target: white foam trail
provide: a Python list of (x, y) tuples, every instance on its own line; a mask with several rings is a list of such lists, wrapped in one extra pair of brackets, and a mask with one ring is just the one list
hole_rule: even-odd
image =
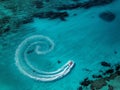
[[(16, 50), (15, 56), (16, 64), (19, 70), (24, 74), (31, 78), (42, 81), (51, 81), (61, 78), (70, 72), (70, 71), (74, 65), (74, 62), (71, 60), (70, 60), (64, 65), (60, 68), (55, 71), (49, 72), (47, 72), (37, 69), (30, 64), (27, 58), (26, 53), (27, 51), (31, 46), (36, 45), (35, 49), (34, 52), (39, 55), (44, 55), (48, 53), (53, 50), (54, 46), (54, 42), (48, 37), (41, 35), (36, 35), (31, 37), (30, 37), (26, 39), (20, 44)], [(40, 49), (43, 48), (39, 45), (37, 45), (35, 44), (40, 44), (45, 42), (49, 44), (50, 44), (48, 49), (43, 51), (44, 50), (40, 51)]]

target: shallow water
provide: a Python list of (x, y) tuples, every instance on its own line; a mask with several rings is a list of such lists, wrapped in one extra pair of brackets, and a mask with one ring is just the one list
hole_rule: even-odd
[[(0, 90), (77, 90), (80, 81), (87, 77), (92, 78), (91, 75), (100, 73), (99, 70), (106, 70), (106, 68), (102, 67), (100, 64), (100, 62), (105, 60), (113, 64), (120, 63), (119, 57), (120, 59), (120, 30), (119, 32), (120, 16), (119, 5), (120, 1), (118, 0), (114, 3), (103, 7), (98, 7), (92, 8), (88, 10), (73, 10), (68, 12), (73, 13), (77, 13), (77, 16), (71, 16), (67, 18), (67, 21), (54, 20), (42, 19), (34, 19), (34, 21), (35, 22), (24, 25), (19, 28), (18, 32), (14, 33), (11, 32), (10, 34), (1, 36), (0, 39), (0, 61), (1, 59), (0, 66)], [(49, 82), (43, 82), (32, 79), (22, 74), (18, 69), (18, 68), (15, 63), (15, 52), (19, 44), (25, 39), (34, 35), (43, 35), (48, 37), (53, 41), (55, 45), (53, 50), (47, 54), (43, 55), (35, 55), (34, 53), (29, 56), (28, 54), (28, 60), (29, 58), (31, 64), (36, 65), (34, 66), (38, 68), (47, 71), (51, 71), (55, 70), (63, 65), (69, 60), (74, 60), (75, 64), (74, 68), (72, 69), (70, 73), (61, 79), (55, 81)], [(112, 22), (106, 22), (100, 19), (98, 16), (100, 12), (104, 11), (105, 10), (109, 10), (115, 13), (116, 17), (116, 19)], [(114, 55), (114, 51), (116, 51), (119, 53), (115, 54)], [(58, 59), (60, 62), (62, 63), (58, 63)]]

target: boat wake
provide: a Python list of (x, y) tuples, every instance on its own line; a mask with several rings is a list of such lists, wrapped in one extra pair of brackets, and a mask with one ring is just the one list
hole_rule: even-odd
[(15, 55), (16, 66), (17, 66), (20, 71), (21, 72), (25, 75), (26, 75), (31, 78), (42, 81), (51, 81), (59, 79), (68, 74), (71, 70), (74, 65), (74, 62), (71, 60), (70, 60), (60, 68), (54, 71), (50, 72), (43, 71), (38, 69), (34, 67), (32, 67), (34, 66), (30, 64), (28, 58), (27, 59), (27, 54), (34, 52), (39, 55), (44, 55), (48, 53), (53, 50), (54, 46), (54, 42), (48, 37), (41, 35), (34, 35), (36, 36), (32, 36), (26, 39), (20, 44), (16, 50)]

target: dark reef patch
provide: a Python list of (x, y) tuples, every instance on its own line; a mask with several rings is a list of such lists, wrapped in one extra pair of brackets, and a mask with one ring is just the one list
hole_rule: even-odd
[[(95, 75), (95, 74), (91, 76), (96, 80), (89, 80), (88, 77), (86, 78), (81, 82), (79, 87), (78, 90), (82, 90), (81, 87), (83, 88), (85, 88), (83, 87), (88, 88), (88, 90), (99, 90), (104, 86), (107, 86), (108, 88), (108, 90), (114, 90), (113, 86), (109, 85), (109, 83), (106, 83), (109, 81), (114, 79), (118, 76), (120, 76), (120, 64), (116, 64), (112, 67), (109, 67), (109, 69), (105, 71), (100, 75)], [(108, 65), (106, 66), (110, 66), (107, 62), (107, 65), (105, 61), (105, 66)], [(90, 89), (89, 88), (88, 86), (90, 86)]]
[(84, 81), (83, 80), (80, 84), (83, 86), (87, 86), (90, 85), (92, 81), (87, 78), (85, 78)]
[(106, 12), (102, 12), (99, 16), (102, 20), (109, 22), (113, 21), (115, 18), (116, 17), (115, 14), (109, 11), (104, 11)]
[(10, 29), (9, 23), (10, 21), (10, 17), (5, 17), (1, 19), (0, 20), (0, 35), (9, 31)]
[(79, 86), (77, 90), (82, 90), (84, 89), (80, 86), (80, 88)]
[(45, 2), (50, 2), (50, 0), (45, 0)]
[[(0, 35), (10, 31), (12, 32), (17, 30), (16, 29), (20, 27), (21, 25), (26, 24), (32, 22), (32, 21), (34, 17), (41, 18), (47, 18), (52, 20), (55, 19), (59, 19), (63, 21), (67, 20), (66, 19), (69, 15), (67, 11), (65, 11), (66, 10), (70, 10), (78, 8), (83, 8), (87, 9), (92, 7), (95, 6), (99, 6), (106, 5), (111, 3), (116, 0), (88, 0), (84, 2), (82, 2), (78, 0), (72, 0), (72, 3), (65, 3), (67, 2), (62, 3), (58, 2), (60, 1), (56, 2), (52, 7), (52, 5), (47, 8), (48, 10), (45, 11), (46, 7), (45, 5), (47, 5), (51, 4), (51, 0), (35, 0), (31, 1), (31, 0), (24, 2), (20, 0), (13, 2), (12, 2), (8, 0), (0, 0), (2, 4), (4, 1), (5, 5), (4, 3), (1, 7), (10, 12), (11, 14), (10, 16), (6, 14), (4, 16), (4, 12), (2, 12), (4, 17), (5, 18), (0, 19)], [(100, 14), (100, 18), (102, 18), (104, 20), (109, 21), (109, 22), (114, 20), (115, 19), (115, 15), (111, 13), (107, 13), (109, 12)], [(64, 10), (64, 11), (57, 11), (59, 10)], [(76, 16), (76, 14), (75, 14), (72, 16)], [(20, 19), (19, 17), (20, 15)]]
[(100, 90), (101, 88), (102, 87), (107, 85), (106, 80), (102, 79), (97, 79), (99, 80), (94, 80), (96, 81), (92, 82), (90, 86), (91, 90)]
[(80, 2), (75, 4), (65, 5), (64, 5), (57, 7), (57, 10), (69, 10), (79, 8), (83, 8), (87, 9), (95, 6), (101, 6), (109, 4), (113, 2), (115, 0), (91, 0), (81, 3)]
[(102, 75), (92, 75), (93, 78), (102, 78)]
[(76, 4), (64, 5), (57, 7), (57, 10), (70, 10), (78, 8), (83, 7), (84, 4), (82, 3), (78, 3)]
[(107, 67), (111, 67), (110, 63), (103, 61), (101, 63), (102, 66)]
[(59, 64), (62, 62), (59, 60), (56, 62)]
[(68, 18), (69, 14), (66, 12), (55, 12), (52, 11), (48, 12), (44, 12), (36, 13), (32, 16), (34, 17), (43, 18), (56, 19), (58, 18), (64, 21), (67, 16)]
[(26, 24), (32, 22), (33, 22), (33, 18), (31, 17), (28, 18), (23, 20), (22, 23), (22, 24)]
[(113, 2), (115, 0), (89, 0), (88, 2), (84, 3), (84, 7), (83, 5), (84, 8), (89, 8), (95, 6), (101, 6), (109, 4)]
[(38, 0), (36, 0), (32, 3), (36, 6), (35, 7), (39, 9), (39, 8), (43, 8), (43, 4), (44, 5), (42, 1)]
[(115, 68), (117, 72), (118, 71), (120, 70), (120, 65), (119, 64), (115, 66), (117, 67)]
[(108, 86), (108, 90), (114, 90), (113, 86), (109, 85)]
[(114, 71), (114, 69), (108, 69), (104, 74), (104, 75), (108, 74), (112, 74)]
[(34, 51), (35, 50), (31, 50), (27, 51), (27, 54), (33, 53)]

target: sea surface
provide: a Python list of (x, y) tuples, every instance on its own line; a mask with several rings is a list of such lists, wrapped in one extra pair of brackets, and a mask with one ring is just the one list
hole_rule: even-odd
[[(77, 9), (69, 11), (70, 15), (71, 16), (67, 17), (66, 21), (62, 21), (58, 19), (53, 20), (47, 19), (42, 19), (34, 18), (34, 21), (25, 25), (23, 25), (19, 28), (17, 32), (15, 33), (10, 32), (9, 34), (2, 35), (0, 38), (0, 90), (76, 90), (80, 86), (80, 82), (84, 80), (88, 76), (91, 80), (93, 74), (100, 74), (100, 70), (104, 71), (108, 68), (106, 68), (100, 65), (101, 60), (102, 61), (106, 61), (110, 63), (113, 65), (119, 63), (120, 63), (120, 0), (117, 0), (111, 4), (101, 7), (95, 7), (88, 9), (90, 10), (84, 9)], [(67, 75), (60, 79), (54, 81), (48, 82), (41, 82), (41, 81), (30, 78), (22, 73), (18, 68), (16, 64), (15, 54), (18, 47), (25, 39), (37, 35), (41, 35), (47, 37), (53, 41), (54, 43), (54, 47), (49, 53), (42, 55), (31, 54), (27, 55), (28, 58), (30, 63), (37, 68), (46, 71), (52, 71), (56, 70), (66, 63), (69, 60), (73, 60), (75, 63), (75, 65)], [(111, 22), (107, 22), (101, 19), (99, 16), (100, 13), (108, 10), (112, 12), (116, 15), (116, 16), (115, 20)], [(113, 53), (117, 50), (117, 54)], [(76, 16), (72, 15), (74, 14), (78, 14)], [(120, 90), (120, 88), (118, 89), (114, 89), (116, 90)], [(44, 48), (44, 43), (43, 46)], [(90, 89), (85, 89), (88, 90)]]

